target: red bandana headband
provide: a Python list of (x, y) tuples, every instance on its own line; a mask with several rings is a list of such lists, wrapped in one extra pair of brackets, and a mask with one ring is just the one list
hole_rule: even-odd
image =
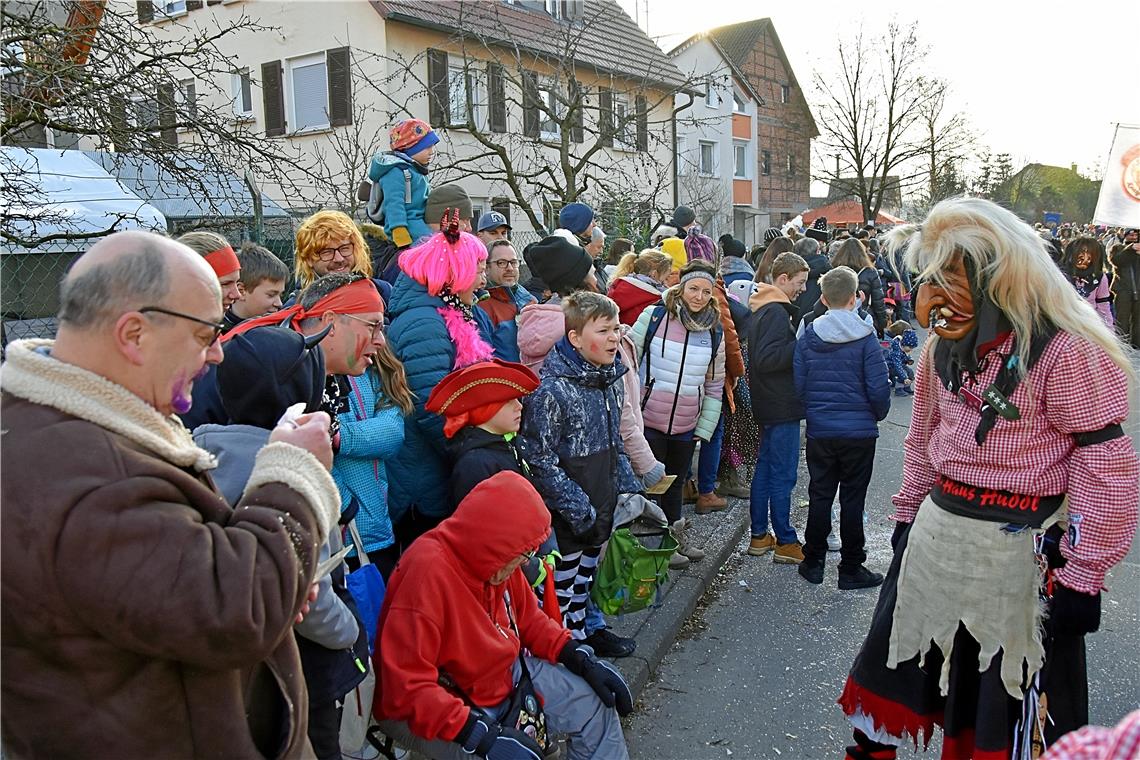
[(204, 258), (215, 272), (216, 276), (220, 279), (240, 270), (240, 262), (232, 247), (228, 246), (224, 247), (206, 254)]
[(287, 326), (295, 330), (297, 323), (308, 318), (317, 318), (327, 312), (343, 314), (375, 313), (384, 311), (383, 301), (374, 283), (369, 278), (364, 278), (337, 289), (315, 303), (311, 309), (305, 310), (298, 304), (291, 307), (243, 322), (222, 337), (223, 343), (234, 336), (263, 325)]

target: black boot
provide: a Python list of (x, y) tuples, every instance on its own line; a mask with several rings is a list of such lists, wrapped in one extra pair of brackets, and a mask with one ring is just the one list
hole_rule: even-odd
[(838, 586), (839, 590), (848, 590), (870, 588), (878, 586), (882, 584), (884, 577), (881, 573), (871, 571), (862, 565), (852, 568), (845, 568), (841, 566), (839, 570)]
[(810, 560), (806, 558), (798, 566), (798, 572), (804, 579), (813, 584), (818, 585), (822, 583), (824, 571), (824, 562), (817, 560)]
[(632, 638), (622, 637), (612, 633), (607, 627), (596, 631), (585, 638), (583, 642), (591, 647), (597, 656), (615, 658), (626, 657), (632, 655), (636, 649), (636, 640)]

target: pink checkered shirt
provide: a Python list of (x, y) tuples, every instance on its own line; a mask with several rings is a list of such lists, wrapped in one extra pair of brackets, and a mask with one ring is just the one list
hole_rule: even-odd
[(1087, 726), (1064, 735), (1045, 752), (1040, 760), (1137, 760), (1140, 756), (1140, 709), (1128, 714), (1114, 729), (1097, 726)]
[[(1008, 421), (1000, 418), (980, 448), (974, 438), (980, 412), (948, 393), (932, 367), (932, 351), (924, 351), (916, 373), (912, 423), (905, 441), (903, 485), (893, 499), (897, 520), (911, 522), (939, 474), (973, 486), (1040, 496), (1069, 494), (1069, 515), (1080, 515), (1079, 540), (1073, 547), (1066, 536), (1060, 549), (1069, 561), (1056, 578), (1071, 589), (1091, 594), (1101, 592), (1106, 572), (1127, 554), (1137, 526), (1137, 506), (1140, 495), (1140, 463), (1128, 436), (1077, 448), (1072, 434), (1095, 431), (1125, 420), (1128, 413), (1128, 387), (1126, 375), (1096, 346), (1062, 331), (1048, 345), (1034, 367), (1011, 398), (1020, 411), (1020, 420)], [(1000, 362), (993, 355), (973, 388), (979, 394), (995, 380)], [(999, 350), (1008, 354), (1013, 340), (1009, 337)]]

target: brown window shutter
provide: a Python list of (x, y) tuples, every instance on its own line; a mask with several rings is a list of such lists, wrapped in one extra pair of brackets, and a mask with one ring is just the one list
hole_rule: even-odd
[(569, 92), (571, 101), (570, 108), (574, 109), (571, 124), (571, 140), (576, 143), (582, 143), (584, 140), (584, 92), (578, 82), (575, 78), (570, 78), (569, 83)]
[(448, 83), (448, 57), (445, 51), (430, 49), (427, 51), (428, 67), (428, 85), (429, 121), (434, 128), (446, 127), (448, 123), (449, 102)]
[(511, 219), (511, 206), (510, 199), (503, 197), (493, 197), (491, 204), (491, 210), (503, 215), (507, 221), (507, 224), (510, 225)]
[(635, 100), (636, 106), (636, 146), (639, 151), (648, 151), (648, 122), (647, 101), (644, 96), (638, 95)]
[(125, 97), (113, 93), (109, 99), (109, 114), (111, 130), (111, 138), (117, 152), (123, 152), (131, 147), (130, 129), (127, 119), (127, 102)]
[(135, 3), (139, 22), (142, 23), (148, 23), (154, 20), (154, 9), (152, 0), (139, 0)]
[(328, 83), (328, 112), (331, 126), (335, 127), (351, 125), (353, 122), (352, 105), (351, 58), (350, 48), (346, 47), (327, 50), (326, 56)]
[(206, 5), (209, 6), (213, 6), (221, 4), (224, 0), (206, 0)]
[(265, 126), (265, 132), (267, 137), (283, 136), (286, 131), (282, 69), (280, 60), (275, 60), (262, 64), (261, 72)]
[(535, 138), (539, 137), (541, 117), (539, 106), (539, 91), (534, 75), (528, 72), (523, 73), (524, 136)]
[(186, 5), (187, 12), (200, 10), (203, 6), (202, 0), (187, 0)]
[(599, 124), (600, 140), (602, 145), (608, 147), (613, 147), (614, 126), (613, 121), (613, 95), (612, 90), (602, 87), (599, 91)]
[(159, 85), (157, 92), (158, 119), (160, 128), (161, 141), (174, 148), (178, 143), (176, 126), (177, 120), (177, 112), (173, 85)]
[(506, 100), (504, 82), (503, 68), (501, 64), (490, 62), (488, 66), (488, 94), (489, 128), (490, 132), (506, 133)]

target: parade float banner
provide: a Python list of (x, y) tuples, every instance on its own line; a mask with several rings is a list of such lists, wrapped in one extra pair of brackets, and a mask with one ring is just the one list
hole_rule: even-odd
[(1117, 125), (1094, 216), (1093, 223), (1134, 228), (1140, 227), (1140, 126)]

